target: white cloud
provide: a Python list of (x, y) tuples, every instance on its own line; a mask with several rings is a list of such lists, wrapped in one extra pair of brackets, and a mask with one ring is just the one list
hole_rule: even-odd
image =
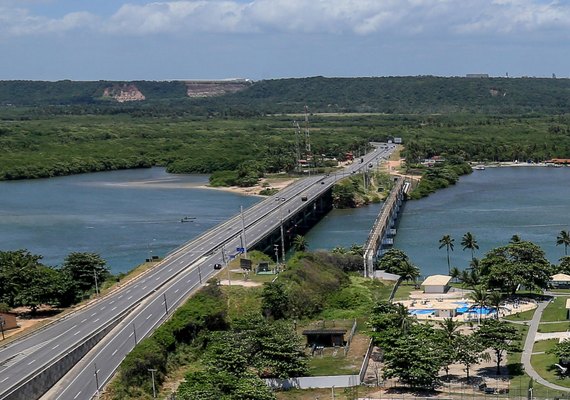
[[(472, 36), (493, 34), (512, 35), (531, 32), (555, 32), (567, 35), (570, 29), (570, 6), (565, 1), (523, 0), (256, 0), (188, 0), (122, 4), (110, 18), (103, 19), (91, 13), (74, 10), (58, 18), (35, 15), (28, 8), (16, 7), (14, 0), (0, 0), (0, 35), (30, 35), (86, 29), (117, 35), (135, 35), (209, 33), (247, 33), (268, 34), (276, 32), (291, 33), (345, 34), (367, 35), (380, 34), (393, 36), (448, 35)], [(32, 1), (24, 1), (22, 7), (31, 7)]]

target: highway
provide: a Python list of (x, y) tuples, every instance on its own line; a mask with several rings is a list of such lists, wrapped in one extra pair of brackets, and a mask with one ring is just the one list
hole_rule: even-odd
[[(234, 253), (237, 247), (243, 247), (241, 230), (245, 227), (246, 246), (252, 246), (280, 226), (282, 210), (287, 209), (293, 214), (304, 207), (339, 180), (347, 175), (389, 156), (395, 147), (391, 145), (387, 147), (375, 147), (374, 151), (366, 155), (363, 162), (356, 161), (341, 172), (333, 174), (312, 176), (298, 181), (278, 193), (251, 207), (227, 221), (209, 230), (165, 257), (157, 266), (111, 293), (35, 332), (0, 348), (0, 399), (4, 399), (24, 383), (91, 337), (115, 319), (120, 321), (111, 333), (107, 335), (48, 392), (41, 398), (50, 399), (91, 399), (112, 376), (120, 363), (138, 341), (147, 336), (168, 317), (169, 313), (216, 272), (212, 267), (217, 263), (224, 263), (221, 250), (223, 246), (228, 254)], [(300, 200), (306, 195), (307, 201)]]

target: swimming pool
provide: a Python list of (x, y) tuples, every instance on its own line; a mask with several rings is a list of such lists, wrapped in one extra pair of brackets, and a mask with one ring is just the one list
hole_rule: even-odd
[(434, 314), (436, 310), (434, 309), (410, 309), (409, 312), (410, 315), (432, 315)]

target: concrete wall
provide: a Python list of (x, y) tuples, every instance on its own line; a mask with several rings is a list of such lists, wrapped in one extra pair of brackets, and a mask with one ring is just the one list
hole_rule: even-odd
[(116, 320), (105, 328), (94, 334), (90, 338), (73, 349), (52, 364), (47, 366), (33, 377), (1, 400), (30, 400), (39, 398), (52, 386), (60, 379), (89, 351), (109, 332), (116, 326), (121, 319), (117, 318)]
[(284, 379), (265, 379), (267, 385), (274, 389), (288, 389), (295, 388), (299, 389), (320, 388), (329, 388), (333, 387), (343, 388), (356, 386), (360, 384), (360, 379), (358, 375), (340, 375), (338, 376), (303, 377)]

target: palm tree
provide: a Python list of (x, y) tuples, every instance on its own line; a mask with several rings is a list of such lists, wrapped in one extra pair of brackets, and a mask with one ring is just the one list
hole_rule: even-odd
[(441, 328), (448, 343), (451, 344), (454, 338), (459, 334), (457, 330), (462, 324), (461, 322), (455, 321), (451, 318), (446, 318), (442, 321), (438, 321), (438, 326)]
[(448, 270), (448, 274), (450, 274), (450, 268), (451, 270), (450, 263), (450, 259), (449, 250), (453, 251), (454, 247), (454, 239), (449, 235), (444, 235), (439, 241), (440, 244), (439, 249), (446, 247), (447, 257)]
[(294, 237), (293, 244), (293, 248), (297, 251), (301, 252), (307, 250), (309, 246), (307, 241), (305, 237), (301, 235), (297, 235)]
[(364, 245), (352, 244), (348, 252), (353, 255), (360, 256), (364, 256)]
[(496, 309), (496, 318), (499, 319), (499, 315), (500, 305), (502, 301), (503, 296), (502, 296), (501, 292), (497, 291), (493, 291), (488, 297), (488, 304)]
[(347, 252), (346, 248), (339, 246), (337, 246), (333, 248), (331, 252), (334, 254), (346, 254)]
[(488, 305), (489, 298), (489, 294), (487, 292), (485, 287), (475, 287), (472, 293), (471, 293), (469, 297), (475, 304), (479, 309), (480, 311), (476, 314), (478, 314), (478, 323), (480, 323), (481, 309), (487, 305)]
[(479, 249), (479, 247), (476, 240), (474, 236), (471, 232), (467, 232), (462, 238), (461, 245), (463, 246), (463, 250), (470, 249), (472, 254), (472, 259), (474, 259), (474, 250)]
[(570, 244), (570, 233), (563, 229), (557, 237), (556, 245), (564, 245), (565, 257), (567, 254), (567, 249)]
[(450, 271), (450, 275), (457, 283), (458, 278), (462, 277), (461, 276), (461, 271), (456, 267), (452, 267)]
[(512, 244), (521, 242), (521, 239), (519, 235), (518, 234), (514, 234), (514, 236), (513, 234), (510, 240), (510, 244), (511, 242)]
[(408, 261), (404, 261), (406, 262), (401, 263), (399, 267), (395, 273), (400, 276), (402, 280), (409, 281), (413, 280), (415, 282), (420, 275), (420, 271), (418, 267)]

